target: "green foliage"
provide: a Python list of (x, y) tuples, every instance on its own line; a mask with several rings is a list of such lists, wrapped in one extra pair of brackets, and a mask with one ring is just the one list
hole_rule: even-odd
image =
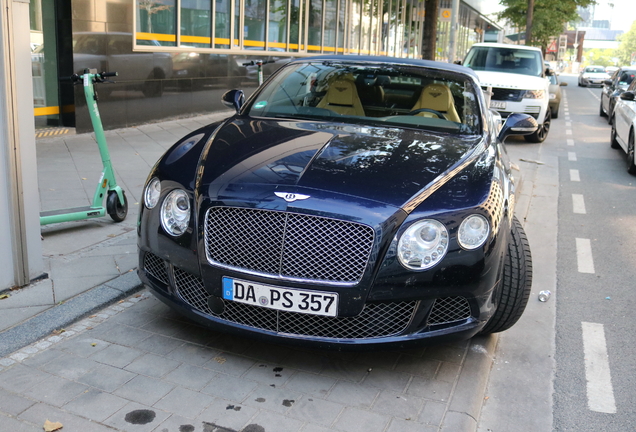
[(613, 66), (617, 66), (616, 64), (617, 50), (613, 49), (603, 49), (598, 48), (594, 49), (584, 50), (583, 55), (585, 59), (585, 64), (590, 65)]
[(625, 33), (619, 37), (620, 45), (617, 51), (617, 57), (619, 57), (621, 65), (629, 65), (632, 60), (636, 61), (636, 40), (636, 21), (634, 21), (629, 31)]
[[(577, 6), (585, 7), (596, 3), (595, 0), (535, 0), (533, 13), (532, 36), (533, 40), (525, 43), (543, 47), (544, 52), (552, 37), (556, 37), (563, 32), (565, 24), (571, 21), (576, 21), (580, 19), (577, 13)], [(519, 28), (525, 28), (528, 8), (528, 0), (500, 0), (500, 4), (506, 7), (501, 13), (497, 14), (499, 19), (507, 20), (511, 24)]]

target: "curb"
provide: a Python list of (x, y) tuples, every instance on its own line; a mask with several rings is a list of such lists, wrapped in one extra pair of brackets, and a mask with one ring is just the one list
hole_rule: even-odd
[(51, 334), (54, 330), (63, 328), (98, 310), (103, 308), (142, 289), (143, 285), (137, 275), (135, 268), (125, 274), (86, 291), (61, 304), (55, 306), (5, 331), (0, 334), (0, 357), (4, 357)]
[(470, 340), (466, 356), (455, 388), (461, 391), (455, 392), (450, 403), (441, 428), (440, 432), (476, 431), (486, 391), (498, 341), (498, 334), (483, 336), (475, 336)]

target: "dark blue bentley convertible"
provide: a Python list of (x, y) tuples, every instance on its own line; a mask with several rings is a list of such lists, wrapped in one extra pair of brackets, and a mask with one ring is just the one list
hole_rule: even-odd
[(154, 167), (145, 186), (139, 226), (139, 276), (157, 297), (187, 317), (218, 330), (273, 340), (332, 347), (373, 345), (400, 346), (414, 342), (437, 342), (506, 330), (518, 320), (526, 306), (531, 287), (532, 269), (529, 245), (522, 227), (514, 216), (515, 186), (503, 142), (507, 136), (530, 134), (536, 130), (536, 121), (528, 115), (512, 114), (502, 126), (500, 117), (491, 111), (474, 71), (461, 66), (427, 61), (378, 57), (330, 56), (293, 60), (277, 72), (246, 101), (241, 90), (231, 90), (222, 97), (225, 104), (235, 109), (237, 114), (187, 135), (166, 152)]

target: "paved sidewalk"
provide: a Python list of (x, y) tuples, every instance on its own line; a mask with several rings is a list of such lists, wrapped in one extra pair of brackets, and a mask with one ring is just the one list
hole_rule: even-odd
[[(340, 353), (298, 349), (213, 333), (177, 316), (143, 289), (136, 274), (136, 222), (143, 184), (150, 169), (165, 149), (188, 132), (228, 114), (227, 112), (106, 132), (117, 177), (129, 200), (129, 217), (119, 225), (106, 218), (52, 225), (42, 228), (48, 278), (12, 293), (0, 303), (0, 431), (41, 431), (45, 420), (62, 423), (65, 431), (249, 432), (326, 431), (421, 431), (463, 432), (476, 430), (498, 336), (482, 337), (443, 346), (398, 351), (363, 353)], [(85, 133), (38, 140), (38, 170), (42, 210), (84, 205), (91, 200), (101, 167), (93, 137)]]

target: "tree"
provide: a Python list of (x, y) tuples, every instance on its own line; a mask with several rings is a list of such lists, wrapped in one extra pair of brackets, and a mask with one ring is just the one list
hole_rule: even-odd
[(619, 37), (620, 44), (617, 52), (617, 56), (620, 60), (620, 64), (625, 65), (630, 65), (634, 61), (636, 61), (636, 21), (634, 21), (629, 31), (625, 33)]
[(439, 9), (439, 0), (425, 0), (425, 12), (426, 10), (424, 28), (422, 36), (422, 58), (426, 60), (435, 60), (436, 52), (437, 25)]
[[(579, 16), (577, 12), (577, 7), (586, 7), (597, 2), (594, 0), (534, 0), (534, 7), (531, 13), (532, 17), (531, 32), (532, 41), (526, 40), (527, 45), (533, 44), (542, 47), (544, 51), (547, 47), (552, 37), (556, 37), (561, 34), (566, 23), (570, 21), (575, 21), (579, 20)], [(497, 15), (499, 19), (504, 19), (517, 28), (525, 28), (527, 24), (529, 0), (499, 0), (505, 9)]]

